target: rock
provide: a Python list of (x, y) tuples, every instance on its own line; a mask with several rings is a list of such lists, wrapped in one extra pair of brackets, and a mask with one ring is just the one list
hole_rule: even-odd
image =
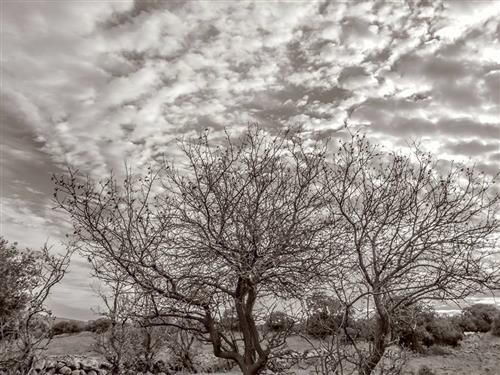
[(82, 369), (87, 371), (88, 370), (97, 369), (99, 368), (99, 364), (97, 360), (92, 358), (82, 358), (79, 363), (81, 368)]
[(98, 375), (96, 371), (92, 370), (88, 370), (90, 371), (87, 371), (87, 375)]
[(56, 368), (57, 364), (57, 361), (56, 361), (52, 359), (47, 359), (45, 364), (45, 368), (46, 370), (49, 369)]
[(100, 362), (99, 369), (109, 370), (108, 371), (112, 369), (112, 368), (111, 364), (110, 364), (106, 362), (102, 362), (101, 364)]
[(67, 365), (64, 362), (58, 361), (56, 365), (56, 369), (59, 370)]
[(66, 366), (63, 367), (59, 369), (59, 374), (64, 375), (72, 375), (72, 371), (71, 368), (70, 368)]
[(33, 369), (37, 370), (41, 370), (40, 371), (46, 368), (46, 360), (42, 359), (36, 361), (33, 367)]
[(80, 366), (79, 359), (76, 358), (72, 356), (65, 356), (63, 360), (66, 364), (66, 366), (72, 369), (73, 370), (79, 370), (80, 368)]
[(98, 371), (98, 375), (107, 375), (108, 373), (109, 372), (105, 369), (99, 369)]

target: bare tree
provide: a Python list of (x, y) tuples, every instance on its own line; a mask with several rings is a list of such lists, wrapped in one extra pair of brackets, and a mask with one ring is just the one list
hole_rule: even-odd
[(132, 298), (128, 298), (130, 295), (122, 280), (119, 279), (114, 282), (107, 281), (104, 287), (100, 287), (97, 292), (104, 306), (99, 310), (99, 314), (110, 321), (110, 326), (105, 332), (98, 332), (94, 346), (95, 351), (99, 353), (108, 361), (111, 366), (111, 374), (116, 375), (120, 373), (125, 362), (131, 358), (133, 341), (131, 318), (129, 314), (129, 305), (134, 302)]
[(344, 233), (342, 258), (337, 257), (330, 266), (334, 269), (332, 276), (335, 293), (348, 306), (358, 306), (362, 300), (370, 304), (369, 313), (374, 315), (376, 322), (375, 340), (368, 353), (360, 348), (356, 349), (360, 374), (371, 374), (384, 355), (391, 340), (390, 333), (394, 313), (401, 307), (410, 306), (422, 300), (459, 300), (490, 286), (499, 286), (499, 267), (493, 261), (494, 240), (499, 228), (498, 213), (499, 196), (493, 185), (494, 180), (469, 168), (451, 163), (446, 169), (430, 155), (422, 152), (416, 148), (413, 154), (406, 156), (395, 153), (387, 153), (369, 143), (364, 137), (354, 136), (351, 140), (341, 143), (325, 172), (325, 185), (329, 193), (329, 206), (331, 215), (336, 217), (337, 229)]
[[(217, 144), (212, 143), (207, 134), (180, 144), (188, 163), (183, 170), (168, 167), (158, 172), (149, 172), (144, 179), (137, 179), (128, 173), (122, 186), (113, 177), (96, 184), (89, 178), (81, 182), (75, 173), (55, 178), (57, 204), (70, 214), (81, 248), (102, 267), (118, 267), (127, 277), (127, 282), (141, 288), (142, 292), (149, 295), (153, 304), (155, 318), (193, 333), (212, 345), (215, 356), (235, 361), (244, 374), (259, 374), (286, 339), (281, 332), (260, 332), (258, 326), (269, 313), (268, 303), (300, 298), (316, 275), (325, 248), (330, 248), (331, 232), (324, 214), (324, 192), (319, 182), (325, 150), (324, 145), (304, 143), (296, 131), (287, 131), (272, 137), (256, 126), (250, 126), (243, 136), (235, 138), (228, 135)], [(239, 332), (227, 332), (219, 322), (220, 314), (230, 308), (236, 310)], [(161, 180), (161, 189), (155, 183)]]
[(48, 297), (53, 287), (61, 281), (66, 272), (69, 265), (71, 252), (69, 246), (63, 255), (52, 255), (50, 249), (46, 244), (40, 251), (25, 250), (21, 251), (15, 246), (8, 246), (7, 241), (0, 239), (0, 278), (2, 282), (0, 306), (0, 369), (7, 370), (7, 374), (28, 373), (32, 368), (37, 358), (50, 342), (51, 337), (50, 328), (52, 321), (51, 315), (45, 304)]
[(187, 372), (197, 372), (195, 364), (195, 357), (197, 356), (199, 349), (199, 341), (196, 340), (196, 336), (190, 332), (174, 326), (169, 327), (167, 332), (168, 336), (165, 344), (169, 352), (171, 361), (170, 366), (173, 370), (177, 370)]

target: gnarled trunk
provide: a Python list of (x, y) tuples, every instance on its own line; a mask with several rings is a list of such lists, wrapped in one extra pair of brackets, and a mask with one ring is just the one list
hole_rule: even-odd
[(370, 375), (383, 357), (386, 349), (388, 345), (387, 340), (391, 330), (389, 315), (381, 299), (379, 294), (375, 294), (374, 298), (377, 314), (376, 320), (377, 324), (374, 342), (374, 347), (368, 358), (361, 364), (359, 371), (360, 375)]
[(242, 363), (238, 363), (244, 375), (255, 375), (260, 373), (264, 368), (267, 362), (268, 354), (261, 346), (259, 333), (253, 317), (253, 310), (257, 295), (254, 286), (250, 284), (247, 280), (239, 279), (237, 297), (235, 301), (235, 305), (240, 329), (243, 336), (244, 348), (244, 354)]

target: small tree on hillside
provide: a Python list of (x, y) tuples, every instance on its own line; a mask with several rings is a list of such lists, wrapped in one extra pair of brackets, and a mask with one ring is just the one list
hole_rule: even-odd
[(25, 374), (29, 373), (37, 357), (50, 341), (52, 320), (45, 304), (52, 288), (61, 281), (69, 265), (70, 251), (60, 256), (51, 255), (48, 247), (44, 246), (40, 251), (24, 250), (19, 250), (15, 244), (10, 246), (6, 240), (0, 237), (0, 369), (12, 374), (20, 373)]
[[(56, 200), (60, 207), (69, 213), (83, 250), (102, 265), (112, 264), (126, 274), (128, 282), (150, 296), (156, 316), (171, 325), (174, 320), (183, 329), (197, 334), (200, 339), (210, 343), (216, 357), (235, 361), (244, 374), (259, 374), (284, 343), (285, 338), (282, 332), (269, 331), (264, 334), (259, 331), (258, 324), (269, 312), (266, 302), (273, 300), (289, 301), (299, 299), (316, 276), (323, 252), (318, 249), (330, 248), (332, 233), (325, 231), (329, 225), (324, 216), (324, 193), (319, 183), (325, 151), (323, 145), (305, 145), (297, 132), (289, 131), (271, 137), (256, 126), (250, 126), (243, 136), (236, 138), (228, 136), (216, 143), (205, 134), (181, 144), (187, 163), (183, 169), (166, 168), (165, 173), (149, 173), (144, 179), (137, 179), (128, 173), (122, 186), (112, 177), (100, 183), (87, 179), (82, 182), (74, 173), (56, 178)], [(240, 332), (227, 332), (218, 322), (220, 316), (226, 309), (235, 309)], [(154, 184), (161, 180), (161, 188)]]
[[(498, 215), (499, 194), (494, 191), (492, 179), (477, 173), (474, 169), (453, 164), (443, 171), (442, 166), (429, 155), (418, 150), (409, 156), (384, 152), (378, 147), (372, 145), (363, 137), (356, 136), (339, 146), (325, 173), (325, 185), (329, 193), (329, 207), (338, 224), (345, 231), (343, 259), (335, 258), (334, 283), (347, 306), (366, 299), (370, 302), (377, 323), (374, 344), (368, 353), (360, 349), (358, 361), (360, 374), (370, 375), (383, 356), (389, 343), (393, 316), (402, 307), (408, 307), (422, 300), (452, 300), (461, 299), (485, 287), (498, 285), (499, 278), (498, 267), (492, 262), (493, 236), (499, 228)], [(342, 264), (343, 272), (338, 272), (338, 264)]]

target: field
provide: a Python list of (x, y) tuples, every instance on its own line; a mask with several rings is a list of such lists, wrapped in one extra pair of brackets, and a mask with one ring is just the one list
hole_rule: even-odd
[[(433, 370), (436, 375), (500, 375), (500, 337), (495, 337), (488, 334), (469, 334), (458, 348), (443, 347), (438, 350), (431, 350), (427, 353), (422, 355), (412, 354), (405, 368), (404, 374), (417, 374), (419, 369), (424, 365)], [(84, 332), (77, 334), (56, 336), (49, 346), (47, 354), (56, 356), (69, 355), (83, 355), (98, 358), (100, 357), (92, 350), (95, 335), (89, 332)], [(309, 345), (306, 341), (298, 337), (291, 337), (288, 344), (291, 349), (302, 351), (308, 349)], [(310, 374), (312, 369), (295, 370), (295, 374)], [(202, 351), (207, 354), (211, 351), (209, 347), (203, 347)], [(234, 374), (238, 373), (235, 368), (229, 373)]]

